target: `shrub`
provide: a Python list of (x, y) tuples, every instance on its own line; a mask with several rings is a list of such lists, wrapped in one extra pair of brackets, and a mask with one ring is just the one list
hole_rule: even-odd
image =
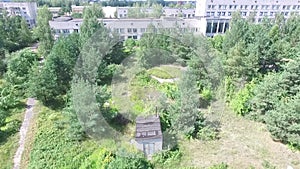
[(179, 163), (182, 157), (182, 152), (176, 147), (173, 149), (169, 150), (165, 150), (155, 154), (152, 159), (152, 160), (154, 164), (155, 168), (165, 168), (167, 167), (174, 166)]
[(233, 111), (239, 115), (244, 115), (250, 112), (250, 106), (249, 101), (251, 97), (252, 99), (253, 94), (253, 90), (255, 86), (254, 81), (249, 82), (251, 83), (246, 84), (244, 88), (238, 91), (238, 93), (232, 98), (230, 102), (230, 106), (233, 110)]
[(206, 126), (204, 127), (197, 132), (197, 134), (196, 138), (200, 140), (206, 141), (213, 140), (217, 139), (218, 135), (218, 132), (214, 129), (212, 127)]
[(153, 168), (151, 164), (145, 159), (140, 157), (130, 157), (122, 156), (118, 156), (109, 164), (108, 169), (151, 169)]

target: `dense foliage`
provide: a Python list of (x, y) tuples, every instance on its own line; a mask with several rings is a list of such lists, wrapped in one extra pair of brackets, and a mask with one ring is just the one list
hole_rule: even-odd
[[(299, 56), (299, 46), (300, 38), (296, 35), (300, 30), (300, 17), (296, 15), (292, 16), (284, 22), (283, 16), (277, 15), (274, 21), (266, 18), (261, 24), (254, 24), (251, 19), (247, 20), (243, 20), (236, 13), (231, 22), (231, 30), (226, 33), (222, 41), (219, 37), (213, 38), (212, 42), (215, 48), (219, 50), (225, 55), (224, 63), (226, 76), (224, 83), (225, 84), (227, 100), (232, 108), (237, 114), (244, 115), (253, 119), (266, 123), (269, 130), (275, 139), (290, 144), (295, 147), (299, 147), (299, 129), (295, 126), (299, 125), (299, 120), (297, 120), (300, 114), (296, 101), (300, 91), (299, 74), (300, 67)], [(222, 44), (222, 49), (220, 50), (220, 41)]]

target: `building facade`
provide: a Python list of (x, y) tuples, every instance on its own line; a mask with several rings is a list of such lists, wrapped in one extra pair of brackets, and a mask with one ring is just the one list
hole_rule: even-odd
[(25, 20), (30, 28), (34, 27), (36, 25), (37, 13), (37, 6), (36, 2), (0, 2), (0, 9), (5, 10), (7, 11), (8, 15), (11, 15), (20, 16), (25, 19)]
[(244, 19), (248, 17), (252, 16), (255, 20), (258, 23), (262, 21), (264, 17), (275, 18), (275, 15), (278, 13), (282, 14), (286, 18), (290, 17), (293, 13), (299, 14), (300, 8), (300, 0), (197, 0), (196, 5), (196, 11), (195, 13), (196, 17), (201, 18), (201, 30), (205, 30), (203, 33), (207, 36), (212, 36), (216, 34), (221, 34), (225, 32), (229, 27), (229, 22), (232, 17), (233, 13), (238, 11)]
[[(140, 39), (144, 33), (148, 30), (151, 25), (156, 29), (167, 29), (169, 30), (174, 29), (178, 29), (184, 32), (192, 32), (195, 34), (202, 34), (199, 25), (199, 19), (193, 19), (171, 18), (161, 18), (157, 19), (149, 18), (143, 19), (99, 19), (99, 22), (102, 22), (104, 26), (114, 33), (119, 33), (121, 40), (125, 40), (129, 38), (136, 39)], [(80, 32), (80, 26), (84, 19), (67, 19), (69, 18), (63, 19), (59, 18), (49, 22), (50, 26), (55, 34), (55, 39), (63, 35), (67, 35), (73, 32)]]

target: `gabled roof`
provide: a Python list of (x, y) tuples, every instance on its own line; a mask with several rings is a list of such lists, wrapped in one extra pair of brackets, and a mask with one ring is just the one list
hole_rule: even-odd
[(136, 118), (136, 140), (143, 140), (157, 138), (162, 138), (162, 134), (160, 120), (159, 116), (153, 115), (145, 117), (140, 116)]

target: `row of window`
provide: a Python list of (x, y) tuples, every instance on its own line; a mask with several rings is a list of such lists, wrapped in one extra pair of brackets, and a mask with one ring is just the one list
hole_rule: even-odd
[(212, 10), (219, 9), (223, 9), (221, 10), (228, 9), (234, 10), (241, 9), (248, 9), (255, 10), (259, 9), (266, 10), (270, 9), (277, 10), (281, 9), (284, 10), (296, 10), (300, 9), (300, 5), (268, 5), (208, 5), (208, 7), (207, 7), (209, 10), (214, 9)]
[[(288, 16), (292, 14), (290, 13), (299, 14), (299, 12), (278, 12), (273, 11), (269, 12), (240, 12), (242, 16), (274, 16), (278, 13), (279, 13), (283, 14), (281, 15)], [(208, 16), (231, 16), (232, 14), (232, 12), (226, 12), (222, 11), (224, 12), (208, 12), (207, 11), (206, 16), (210, 17)]]
[[(126, 30), (126, 33), (133, 34), (138, 33), (138, 29), (136, 28), (126, 28), (128, 29), (122, 28), (115, 28), (112, 30), (116, 33), (124, 34)], [(179, 28), (180, 32), (181, 31), (187, 32), (188, 30), (192, 32), (197, 32), (200, 30), (197, 28)], [(145, 33), (147, 30), (147, 28), (140, 28), (139, 31), (141, 33)], [(175, 29), (177, 28), (175, 28), (161, 28), (163, 29), (172, 31), (170, 30)], [(154, 28), (156, 32), (157, 29), (158, 28)]]
[(59, 30), (61, 29), (56, 29), (55, 32), (57, 34), (61, 34), (61, 33), (65, 34), (69, 34), (70, 32), (70, 30), (69, 29), (65, 29)]
[(227, 29), (228, 31), (229, 27), (229, 23), (219, 22), (220, 23), (216, 22), (208, 22), (207, 25), (206, 29), (206, 33), (210, 34), (213, 33), (222, 33), (226, 32)]

